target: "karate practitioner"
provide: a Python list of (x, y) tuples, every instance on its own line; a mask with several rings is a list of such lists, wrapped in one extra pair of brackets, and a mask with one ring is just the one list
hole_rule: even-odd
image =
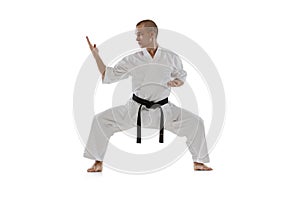
[(155, 23), (151, 20), (143, 20), (136, 25), (136, 40), (142, 50), (125, 57), (113, 67), (106, 67), (99, 55), (96, 45), (92, 45), (87, 37), (90, 48), (95, 59), (99, 70), (102, 75), (102, 83), (112, 83), (132, 76), (132, 87), (133, 97), (124, 105), (111, 108), (96, 115), (93, 120), (90, 133), (83, 156), (96, 161), (93, 166), (86, 171), (91, 172), (101, 172), (104, 157), (110, 137), (116, 132), (126, 130), (137, 126), (137, 143), (141, 143), (141, 138), (142, 134), (141, 127), (158, 129), (160, 131), (159, 136), (159, 142), (163, 143), (163, 129), (169, 130), (179, 136), (185, 136), (187, 140), (186, 142), (194, 162), (194, 170), (208, 171), (213, 169), (203, 164), (209, 162), (209, 158), (205, 136), (205, 132), (203, 120), (198, 116), (173, 104), (167, 99), (170, 94), (171, 87), (178, 87), (184, 84), (187, 75), (183, 68), (181, 61), (178, 55), (158, 45), (157, 40), (158, 29)]

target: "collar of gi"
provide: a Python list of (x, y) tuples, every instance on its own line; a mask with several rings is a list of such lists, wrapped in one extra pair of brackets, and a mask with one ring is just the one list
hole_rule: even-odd
[(147, 52), (147, 48), (142, 48), (142, 51), (144, 56), (153, 60), (159, 56), (161, 51), (161, 48), (158, 44), (157, 49), (153, 58), (152, 57), (148, 51)]

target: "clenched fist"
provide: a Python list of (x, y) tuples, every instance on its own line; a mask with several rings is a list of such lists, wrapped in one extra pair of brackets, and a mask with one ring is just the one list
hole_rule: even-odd
[(178, 79), (174, 79), (174, 80), (168, 82), (167, 85), (170, 87), (179, 87), (179, 86), (183, 85), (184, 82)]

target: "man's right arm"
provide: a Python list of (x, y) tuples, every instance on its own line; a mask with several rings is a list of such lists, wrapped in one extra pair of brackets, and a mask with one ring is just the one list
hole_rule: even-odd
[(92, 45), (87, 35), (86, 38), (91, 51), (96, 61), (98, 68), (98, 69), (102, 75), (102, 80), (103, 80), (105, 75), (106, 67), (103, 62), (99, 55), (98, 48), (97, 50), (96, 44)]
[(99, 55), (97, 47), (94, 47), (92, 51), (92, 53), (96, 61), (98, 68), (98, 69), (102, 75), (102, 80), (103, 80), (105, 75), (106, 67), (103, 62), (100, 56)]

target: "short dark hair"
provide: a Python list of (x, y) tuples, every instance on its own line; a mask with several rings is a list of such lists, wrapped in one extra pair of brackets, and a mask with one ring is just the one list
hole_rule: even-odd
[(156, 35), (157, 38), (158, 32), (158, 28), (156, 24), (153, 20), (147, 19), (145, 20), (143, 20), (137, 23), (136, 26), (136, 27), (140, 25), (144, 25), (144, 27), (152, 27)]

